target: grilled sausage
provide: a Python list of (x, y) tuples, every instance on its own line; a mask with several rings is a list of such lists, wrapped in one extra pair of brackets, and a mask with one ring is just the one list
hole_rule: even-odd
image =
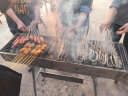
[(25, 36), (21, 36), (23, 37), (21, 38), (19, 43), (22, 44), (23, 44), (23, 39), (24, 41)]
[(41, 43), (40, 38), (39, 36), (36, 36), (37, 42), (39, 45)]
[(13, 46), (17, 41), (18, 39), (19, 41), (20, 37), (19, 35), (13, 43)]
[(25, 36), (22, 42), (24, 44), (28, 39), (27, 35), (26, 38)]
[(20, 39), (18, 39), (13, 45), (16, 47), (19, 43), (20, 41)]
[(35, 35), (33, 37), (34, 42), (37, 42), (37, 39)]

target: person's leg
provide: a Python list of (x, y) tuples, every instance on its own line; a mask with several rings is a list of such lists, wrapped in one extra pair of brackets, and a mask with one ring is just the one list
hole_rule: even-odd
[(111, 34), (113, 42), (119, 42), (122, 36), (123, 35), (120, 35), (116, 34), (117, 31), (121, 26), (117, 24), (112, 24), (110, 28), (111, 30)]

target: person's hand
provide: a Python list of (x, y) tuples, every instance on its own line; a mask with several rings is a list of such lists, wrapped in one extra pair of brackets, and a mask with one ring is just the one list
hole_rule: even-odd
[(124, 25), (124, 26), (118, 29), (120, 30), (115, 33), (119, 34), (122, 34), (128, 32), (128, 23)]
[(100, 28), (100, 32), (104, 32), (103, 31), (108, 29), (112, 23), (112, 21), (110, 20), (105, 20), (102, 24), (101, 22)]
[(18, 29), (19, 30), (23, 32), (26, 32), (27, 30), (26, 26), (25, 25), (22, 21), (20, 21), (17, 23)]

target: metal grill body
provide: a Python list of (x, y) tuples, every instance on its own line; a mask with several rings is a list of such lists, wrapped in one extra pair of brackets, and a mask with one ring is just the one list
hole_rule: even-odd
[[(56, 70), (68, 72), (75, 73), (83, 75), (87, 75), (97, 77), (112, 79), (117, 80), (128, 79), (128, 62), (127, 57), (128, 57), (126, 53), (125, 49), (122, 44), (116, 43), (114, 45), (119, 56), (121, 60), (122, 66), (122, 68), (118, 68), (103, 66), (99, 66), (101, 65), (98, 61), (96, 62), (92, 62), (88, 60), (86, 60), (83, 62), (78, 62), (68, 61), (60, 60), (62, 61), (55, 59), (50, 59), (48, 56), (47, 51), (43, 56), (39, 56), (33, 61), (32, 66), (42, 67), (45, 68), (54, 69)], [(16, 34), (13, 39), (8, 42), (8, 44), (6, 44), (3, 48), (0, 53), (3, 58), (4, 59), (11, 62), (17, 54), (15, 53), (11, 53), (10, 48), (11, 50), (12, 44), (12, 43), (19, 34)], [(55, 38), (47, 37), (44, 36), (45, 39), (48, 40), (55, 40)], [(17, 49), (18, 51), (18, 48)], [(96, 63), (98, 64), (95, 64)]]

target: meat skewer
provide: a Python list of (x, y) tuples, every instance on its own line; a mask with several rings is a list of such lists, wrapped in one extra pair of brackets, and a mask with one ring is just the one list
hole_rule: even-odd
[(18, 68), (18, 66), (14, 68), (16, 69), (20, 69), (23, 65), (24, 67), (24, 65), (26, 62), (27, 61), (30, 59), (31, 59), (32, 55), (28, 54), (30, 55), (28, 55), (20, 62), (21, 64)]

